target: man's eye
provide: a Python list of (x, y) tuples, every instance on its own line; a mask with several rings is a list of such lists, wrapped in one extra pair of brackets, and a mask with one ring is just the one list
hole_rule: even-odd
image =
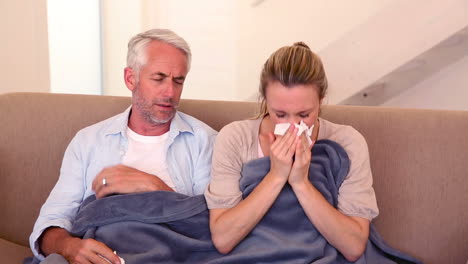
[(283, 114), (277, 114), (275, 115), (279, 118), (283, 118), (286, 116)]
[(159, 82), (163, 80), (164, 79), (151, 79), (154, 81)]
[(309, 117), (309, 114), (301, 114), (299, 115), (301, 118), (305, 118)]
[(185, 80), (181, 80), (175, 79), (174, 82), (179, 85), (183, 85), (184, 81)]

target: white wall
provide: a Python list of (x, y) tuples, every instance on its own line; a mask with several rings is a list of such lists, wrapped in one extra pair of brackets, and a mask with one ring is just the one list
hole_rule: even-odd
[(202, 99), (235, 100), (238, 87), (236, 78), (236, 71), (238, 67), (236, 47), (238, 43), (238, 34), (235, 27), (235, 22), (237, 18), (236, 1), (203, 0), (197, 1), (176, 0), (168, 1), (162, 0), (160, 1), (152, 1), (153, 5), (148, 5), (144, 11), (146, 15), (145, 30), (154, 27), (169, 28), (184, 38), (190, 45), (192, 52), (192, 62), (191, 69), (184, 85), (183, 98)]
[[(129, 93), (122, 94), (122, 70), (125, 64), (123, 59), (127, 49), (116, 49), (116, 45), (126, 46), (131, 31), (135, 33), (154, 27), (170, 28), (187, 40), (191, 46), (193, 53), (193, 63), (182, 96), (183, 98), (229, 100), (256, 100), (257, 91), (261, 66), (272, 52), (282, 46), (298, 41), (305, 41), (313, 50), (317, 51), (358, 25), (394, 0), (368, 0), (350, 1), (332, 0), (328, 1), (310, 0), (283, 1), (277, 0), (266, 0), (256, 7), (251, 5), (256, 1), (248, 0), (229, 1), (207, 0), (190, 1), (178, 0), (143, 0), (139, 1), (125, 0), (103, 0), (104, 28), (104, 88), (105, 94), (124, 95)], [(137, 8), (141, 8), (140, 15)]]
[(47, 0), (48, 17), (50, 68), (50, 92), (63, 93), (94, 94), (101, 94), (101, 49), (100, 12), (99, 1), (91, 0), (70, 1), (56, 0)]
[[(422, 0), (396, 0), (376, 13), (361, 25), (356, 27), (323, 49), (318, 53), (324, 61), (329, 81), (330, 90), (328, 96), (329, 102), (333, 104), (340, 103), (348, 103), (346, 99), (356, 94), (361, 93), (363, 89), (379, 82), (385, 76), (390, 78), (394, 76), (387, 76), (389, 72), (397, 71), (403, 66), (417, 57), (421, 60), (426, 60), (429, 55), (418, 57), (423, 53), (430, 54), (432, 49), (440, 43), (458, 33), (468, 25), (468, 17), (465, 12), (468, 8), (468, 1), (463, 0), (430, 1)], [(451, 63), (446, 57), (432, 62), (431, 66), (440, 68)], [(376, 100), (371, 98), (385, 98), (385, 93), (378, 94), (370, 93), (373, 95), (367, 101)], [(406, 81), (417, 76), (406, 76)], [(464, 55), (468, 52), (459, 52)], [(392, 95), (391, 91), (386, 93)]]
[[(188, 77), (183, 97), (188, 98), (235, 100), (255, 100), (260, 67), (270, 53), (282, 45), (288, 45), (297, 40), (303, 40), (314, 50), (319, 51), (397, 0), (326, 1), (310, 0), (283, 1), (277, 0), (266, 0), (256, 8), (252, 6), (253, 0), (224, 1), (208, 0), (191, 1), (173, 0), (101, 0), (103, 55), (99, 54), (95, 48), (99, 45), (98, 26), (97, 1), (90, 0), (80, 1), (82, 9), (70, 0), (66, 6), (58, 0), (49, 0), (63, 6), (69, 12), (56, 23), (67, 24), (79, 33), (78, 39), (64, 33), (59, 33), (70, 46), (67, 53), (53, 45), (54, 31), (51, 27), (51, 44), (48, 46), (46, 0), (18, 0), (14, 1), (0, 1), (0, 37), (0, 75), (3, 81), (0, 92), (28, 91), (49, 92), (49, 47), (51, 51), (51, 62), (58, 58), (63, 62), (60, 73), (53, 65), (50, 72), (52, 79), (52, 87), (74, 87), (72, 92), (95, 92), (100, 86), (98, 79), (100, 69), (98, 58), (103, 57), (104, 70), (102, 74), (103, 93), (113, 95), (130, 95), (123, 82), (123, 70), (125, 66), (126, 46), (130, 36), (152, 27), (169, 27), (187, 39), (192, 47), (194, 55), (192, 70)], [(452, 109), (467, 109), (468, 85), (468, 58), (465, 57), (383, 105), (388, 106)], [(94, 50), (87, 56), (81, 51), (87, 46)], [(76, 25), (80, 23), (89, 30), (80, 30)], [(73, 57), (65, 63), (65, 57), (60, 53)], [(65, 21), (74, 17), (75, 23)], [(48, 14), (53, 15), (55, 10), (50, 9)], [(82, 70), (73, 70), (79, 65)], [(367, 61), (373, 58), (362, 58)]]
[[(257, 1), (249, 0), (228, 1), (206, 0), (193, 1), (175, 0), (142, 0), (138, 1), (126, 0), (103, 0), (104, 50), (104, 63), (106, 71), (104, 73), (105, 94), (118, 95), (130, 95), (123, 84), (122, 73), (125, 62), (126, 46), (129, 38), (136, 33), (155, 27), (170, 28), (187, 40), (192, 47), (193, 55), (192, 68), (187, 80), (182, 97), (197, 99), (232, 100), (256, 100), (260, 71), (263, 63), (271, 53), (281, 46), (290, 45), (296, 41), (304, 41), (315, 51), (319, 53), (351, 32), (373, 20), (377, 14), (385, 13), (388, 8), (401, 4), (402, 0), (368, 0), (350, 1), (332, 0), (328, 1), (310, 0), (283, 1), (277, 0), (266, 0), (256, 7), (251, 5)], [(389, 61), (376, 60), (375, 56), (358, 58), (364, 63), (372, 61), (382, 64)], [(468, 68), (463, 64), (456, 64), (449, 72), (462, 72)], [(411, 97), (415, 106), (421, 103), (422, 96), (415, 95)], [(455, 89), (450, 94), (459, 94), (460, 90), (453, 85), (442, 90)], [(439, 73), (436, 78), (455, 78), (452, 82), (457, 82), (455, 77), (445, 77), (446, 73)], [(427, 90), (414, 88), (409, 90), (425, 94)], [(434, 88), (432, 94), (444, 93)], [(392, 41), (388, 41), (389, 49), (392, 45)], [(430, 108), (432, 103), (424, 106)]]
[(13, 1), (3, 0), (0, 3), (0, 76), (2, 82), (0, 86), (0, 93), (15, 92), (49, 92), (48, 46), (47, 41), (47, 27), (46, 0), (17, 0)]
[(102, 30), (103, 73), (103, 94), (107, 95), (130, 96), (131, 94), (124, 83), (123, 73), (126, 66), (127, 45), (130, 38), (142, 31), (143, 9), (143, 1), (131, 0), (101, 0)]
[[(327, 1), (315, 0), (299, 0), (291, 1), (267, 0), (257, 7), (253, 7), (249, 4), (255, 1), (242, 0), (238, 2), (238, 22), (239, 41), (237, 54), (239, 58), (237, 78), (238, 82), (237, 99), (243, 100), (248, 99), (255, 100), (261, 67), (270, 54), (282, 46), (290, 45), (298, 41), (304, 41), (314, 51), (318, 53), (328, 45), (336, 40), (365, 21), (394, 0), (365, 0), (351, 1), (331, 0)], [(325, 68), (327, 63), (325, 60)]]
[(441, 109), (454, 110), (468, 110), (468, 56), (465, 57), (456, 62), (404, 92), (398, 96), (393, 98), (382, 105), (383, 106), (393, 107), (416, 108)]

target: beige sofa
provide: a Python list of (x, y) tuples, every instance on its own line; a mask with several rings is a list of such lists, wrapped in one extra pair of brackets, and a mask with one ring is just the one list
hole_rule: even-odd
[[(334, 122), (352, 125), (364, 135), (368, 142), (374, 179), (374, 185), (380, 210), (380, 214), (375, 223), (379, 231), (389, 244), (430, 264), (449, 263), (465, 263), (468, 258), (468, 112), (379, 108), (375, 107), (324, 106), (323, 117)], [(28, 238), (40, 208), (57, 179), (64, 150), (71, 139), (79, 129), (104, 119), (122, 111), (129, 105), (130, 99), (126, 97), (72, 95), (37, 93), (0, 94), (0, 120), (2, 125), (0, 136), (0, 263), (20, 263), (24, 257), (31, 255), (28, 245)], [(257, 107), (256, 103), (189, 100), (183, 100), (180, 110), (201, 119), (217, 130), (229, 122), (250, 117), (256, 113)]]

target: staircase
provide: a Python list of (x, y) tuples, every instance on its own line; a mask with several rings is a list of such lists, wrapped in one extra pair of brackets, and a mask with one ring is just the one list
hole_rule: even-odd
[(406, 1), (398, 0), (391, 3), (366, 21), (319, 51), (326, 68), (330, 86), (328, 104), (379, 105), (408, 89), (443, 68), (449, 65), (468, 54), (468, 0), (454, 0), (442, 1), (436, 0), (426, 1), (420, 0)]

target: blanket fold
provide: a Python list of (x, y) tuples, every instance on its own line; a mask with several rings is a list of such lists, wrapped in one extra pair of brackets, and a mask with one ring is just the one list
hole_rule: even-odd
[[(125, 260), (126, 264), (141, 263), (313, 263), (349, 263), (337, 250), (326, 241), (308, 219), (290, 186), (286, 185), (269, 211), (254, 229), (231, 253), (224, 255), (218, 253), (212, 243), (209, 227), (209, 216), (204, 197), (200, 195), (191, 197), (177, 193), (164, 191), (112, 196), (97, 200), (90, 196), (83, 204), (78, 213), (71, 231), (74, 235), (85, 238), (91, 238), (101, 241), (117, 252)], [(329, 203), (336, 207), (339, 187), (349, 171), (349, 160), (343, 148), (333, 141), (321, 140), (316, 142), (312, 150), (313, 156), (309, 172), (309, 177), (314, 186), (318, 189)], [(371, 232), (365, 253), (356, 263), (422, 263), (386, 245), (371, 224)], [(269, 171), (270, 162), (267, 157), (251, 161), (243, 166), (240, 185), (244, 197), (248, 196)]]

